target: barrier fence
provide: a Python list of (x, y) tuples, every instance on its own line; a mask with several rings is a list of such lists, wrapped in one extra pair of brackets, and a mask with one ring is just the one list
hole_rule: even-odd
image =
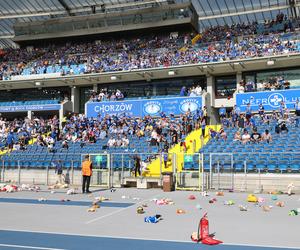
[[(300, 190), (300, 152), (286, 152), (280, 153), (222, 153), (200, 154), (173, 153), (166, 156), (160, 153), (155, 155), (148, 153), (117, 153), (107, 154), (101, 153), (89, 154), (90, 158), (93, 163), (93, 176), (91, 180), (91, 185), (108, 188), (125, 186), (130, 182), (132, 183), (138, 180), (157, 180), (158, 186), (163, 186), (163, 172), (173, 172), (175, 187), (178, 190), (219, 190), (252, 191), (286, 190), (289, 183), (293, 182), (297, 189)], [(34, 156), (26, 155), (25, 158), (17, 160), (1, 160), (0, 182), (15, 182), (20, 184), (24, 183), (42, 185), (53, 185), (63, 178), (65, 183), (72, 185), (81, 185), (81, 165), (84, 155), (74, 155), (71, 160), (64, 154), (56, 154), (51, 158), (41, 161), (35, 160)], [(141, 160), (142, 175), (135, 178), (135, 157), (138, 156)], [(59, 176), (55, 170), (55, 165), (53, 165), (57, 160), (61, 161), (63, 168), (63, 176)], [(156, 170), (149, 173), (149, 167)]]

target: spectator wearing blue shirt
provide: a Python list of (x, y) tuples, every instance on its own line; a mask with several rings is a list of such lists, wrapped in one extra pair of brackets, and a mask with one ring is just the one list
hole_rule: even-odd
[(251, 108), (250, 103), (248, 103), (246, 109), (246, 119), (249, 120), (250, 119), (252, 115), (252, 111)]
[(279, 111), (282, 118), (284, 115), (284, 114), (286, 107), (285, 103), (282, 101), (280, 104)]
[(226, 116), (226, 108), (222, 105), (220, 109), (219, 108), (219, 113), (221, 120), (222, 121)]
[(63, 177), (63, 168), (61, 160), (57, 160), (59, 161), (52, 163), (52, 164), (55, 168), (55, 172), (57, 175), (57, 184), (64, 184)]
[(180, 96), (186, 96), (186, 88), (187, 87), (183, 86), (180, 91)]
[(263, 116), (265, 111), (264, 107), (261, 103), (259, 106), (258, 112), (260, 116)]
[(14, 135), (13, 131), (9, 131), (11, 132), (7, 135), (7, 140), (6, 138), (7, 143), (8, 151), (11, 152), (13, 148), (13, 145), (15, 141)]

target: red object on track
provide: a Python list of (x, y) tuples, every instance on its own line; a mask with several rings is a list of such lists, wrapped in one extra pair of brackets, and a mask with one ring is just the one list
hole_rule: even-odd
[(200, 224), (200, 239), (204, 239), (208, 237), (209, 237), (209, 222), (207, 218), (207, 214), (206, 212), (202, 218), (201, 217)]
[(202, 240), (202, 244), (211, 245), (216, 245), (224, 242), (222, 242), (222, 241), (214, 239), (210, 237), (208, 237)]
[(202, 218), (201, 218), (198, 229), (197, 236), (196, 238), (193, 232), (193, 234), (191, 237), (192, 241), (199, 243), (201, 240), (202, 244), (211, 245), (216, 245), (224, 242), (221, 241), (213, 238), (213, 235), (210, 235), (209, 232), (209, 222), (207, 217), (207, 213), (206, 212)]

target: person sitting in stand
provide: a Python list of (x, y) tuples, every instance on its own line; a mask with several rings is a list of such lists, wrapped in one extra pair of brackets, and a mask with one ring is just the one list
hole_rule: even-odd
[(253, 128), (253, 133), (251, 135), (251, 139), (250, 140), (255, 143), (257, 143), (261, 141), (261, 134), (257, 132), (257, 129), (255, 128)]
[(209, 130), (209, 134), (212, 140), (213, 139), (218, 139), (218, 133), (214, 130), (210, 128)]
[(219, 132), (220, 138), (221, 138), (226, 141), (227, 139), (227, 134), (223, 128), (221, 128)]
[(265, 131), (262, 135), (262, 139), (261, 137), (262, 141), (269, 143), (272, 142), (272, 137), (270, 133), (269, 134), (269, 130), (265, 130)]
[(240, 131), (237, 131), (234, 136), (233, 142), (234, 141), (239, 141), (240, 142), (242, 138), (241, 139), (241, 135)]
[(244, 132), (242, 136), (242, 143), (245, 144), (249, 142), (250, 142), (250, 138), (251, 138), (247, 130), (245, 129), (244, 128)]
[(262, 104), (260, 104), (258, 110), (259, 115), (262, 117), (263, 116), (265, 112), (264, 107)]

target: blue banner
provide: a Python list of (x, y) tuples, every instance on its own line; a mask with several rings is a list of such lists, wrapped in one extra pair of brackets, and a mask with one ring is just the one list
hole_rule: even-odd
[(59, 104), (49, 104), (45, 105), (26, 105), (8, 106), (0, 106), (0, 112), (4, 113), (7, 112), (19, 112), (36, 111), (44, 111), (59, 110), (61, 109), (61, 105)]
[(240, 93), (236, 95), (236, 104), (240, 109), (243, 113), (245, 111), (248, 103), (250, 103), (251, 109), (253, 111), (257, 111), (259, 107), (260, 104), (262, 104), (265, 110), (268, 111), (277, 110), (280, 108), (281, 102), (285, 102), (284, 103), (288, 109), (294, 109), (294, 105), (297, 99), (300, 101), (300, 90), (296, 89), (298, 90), (281, 90), (277, 91), (259, 92), (244, 93)]
[(90, 118), (91, 117), (97, 117), (100, 113), (101, 117), (107, 114), (112, 115), (117, 115), (117, 116), (125, 114), (129, 116), (138, 117), (142, 117), (148, 115), (154, 116), (159, 115), (162, 111), (167, 115), (173, 114), (178, 115), (182, 114), (188, 111), (194, 112), (202, 107), (202, 97), (171, 97), (173, 98), (155, 99), (148, 99), (134, 100), (122, 101), (100, 102), (90, 102), (86, 103), (86, 116)]

